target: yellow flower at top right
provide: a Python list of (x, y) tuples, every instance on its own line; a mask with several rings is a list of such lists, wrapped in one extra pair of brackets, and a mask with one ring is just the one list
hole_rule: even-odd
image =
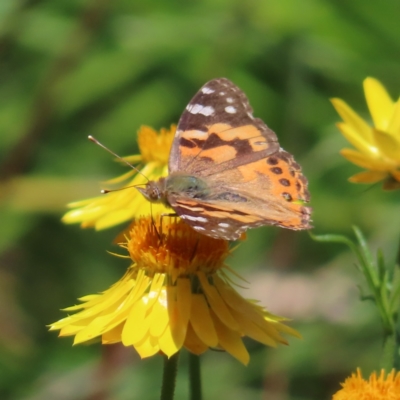
[(341, 150), (341, 154), (349, 161), (367, 170), (349, 177), (349, 181), (356, 183), (374, 183), (384, 180), (384, 190), (400, 189), (400, 99), (395, 102), (391, 99), (384, 86), (376, 79), (369, 77), (364, 80), (363, 85), (367, 104), (372, 118), (373, 126), (369, 124), (342, 100), (337, 98), (330, 100), (343, 121), (336, 124), (338, 128), (344, 136), (356, 149), (345, 148)]

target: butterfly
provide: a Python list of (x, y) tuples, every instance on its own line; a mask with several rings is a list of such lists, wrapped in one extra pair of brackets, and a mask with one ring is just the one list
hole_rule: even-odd
[(198, 232), (217, 239), (236, 240), (248, 229), (266, 225), (274, 225), (295, 230), (309, 229), (311, 209), (303, 204), (310, 198), (307, 186), (307, 180), (301, 172), (301, 168), (291, 155), (280, 147), (276, 134), (260, 119), (253, 117), (253, 111), (245, 94), (226, 77), (212, 80), (203, 85), (187, 106), (179, 121), (169, 157), (169, 175), (156, 181), (150, 181), (142, 188), (137, 188), (150, 202), (160, 202), (173, 209), (176, 214)]

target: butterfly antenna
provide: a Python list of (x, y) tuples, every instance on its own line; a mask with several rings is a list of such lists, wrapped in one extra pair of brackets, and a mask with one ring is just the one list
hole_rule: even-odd
[(117, 189), (103, 189), (100, 191), (102, 194), (106, 194), (112, 192), (121, 191), (130, 188), (137, 188), (135, 187), (142, 185), (146, 185), (144, 184), (136, 184), (134, 185), (127, 186)]
[[(108, 152), (137, 172), (137, 173), (141, 175), (148, 181), (150, 180), (137, 168), (120, 156), (108, 148), (92, 136), (90, 135), (89, 134), (88, 139), (91, 141), (101, 147)], [(104, 192), (106, 193), (110, 192), (108, 191)]]

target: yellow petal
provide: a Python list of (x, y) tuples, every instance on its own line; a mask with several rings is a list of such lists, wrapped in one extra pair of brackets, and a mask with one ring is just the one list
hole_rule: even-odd
[(336, 110), (342, 118), (346, 124), (348, 124), (353, 131), (358, 133), (364, 140), (370, 143), (372, 139), (370, 130), (371, 130), (370, 126), (356, 113), (342, 100), (334, 97), (331, 101)]
[(146, 336), (142, 341), (134, 346), (135, 350), (137, 351), (141, 358), (151, 357), (160, 351), (160, 347), (158, 343), (158, 340), (150, 336)]
[(215, 287), (210, 285), (205, 275), (201, 270), (196, 274), (199, 278), (202, 287), (206, 295), (211, 308), (218, 316), (225, 325), (231, 329), (236, 330), (239, 328), (238, 324), (233, 317), (228, 308)]
[(137, 276), (135, 285), (133, 289), (132, 297), (133, 297), (132, 301), (135, 302), (142, 298), (148, 287), (151, 280), (151, 278), (145, 275), (145, 271), (144, 270), (140, 270)]
[(181, 346), (178, 346), (172, 334), (171, 328), (168, 324), (167, 328), (158, 341), (160, 348), (160, 350), (164, 352), (169, 358), (180, 350)]
[(186, 278), (181, 278), (177, 280), (177, 286), (168, 286), (167, 289), (169, 318), (172, 334), (177, 347), (181, 348), (184, 343), (190, 316), (191, 298), (191, 288), (190, 280)]
[(388, 132), (398, 140), (400, 140), (400, 98), (395, 104), (393, 110), (393, 114), (388, 127), (386, 132)]
[(389, 173), (377, 171), (364, 171), (366, 172), (361, 172), (350, 177), (348, 181), (355, 183), (375, 183), (380, 181), (386, 178), (388, 174)]
[[(131, 170), (120, 176), (110, 179), (104, 182), (103, 181), (104, 185), (113, 185), (119, 183), (124, 182), (129, 179), (137, 173), (135, 170)], [(132, 156), (138, 161), (128, 160), (126, 157), (125, 160), (131, 163), (135, 163), (135, 164), (141, 161), (140, 158), (142, 157), (138, 156)], [(141, 177), (142, 176), (138, 174), (135, 178), (136, 179)], [(143, 181), (146, 182), (146, 180)]]
[(291, 327), (287, 325), (277, 322), (274, 321), (273, 324), (274, 326), (279, 332), (289, 334), (300, 339), (302, 339), (302, 336), (298, 331)]
[(160, 337), (165, 330), (169, 321), (168, 308), (167, 301), (167, 297), (165, 289), (160, 292), (157, 300), (152, 308), (150, 315), (150, 329), (149, 331), (152, 336), (156, 337)]
[(118, 307), (114, 312), (112, 317), (104, 327), (103, 331), (106, 331), (114, 329), (117, 326), (125, 322), (129, 315), (136, 302), (134, 291), (131, 291), (126, 298)]
[[(167, 166), (163, 163), (153, 161), (146, 164), (142, 169), (140, 175), (134, 171), (130, 171), (121, 176), (106, 182), (107, 185), (118, 183), (126, 182), (125, 189), (110, 192), (105, 195), (69, 204), (68, 206), (76, 209), (70, 211), (65, 214), (62, 220), (66, 223), (75, 223), (79, 222), (83, 228), (95, 227), (98, 231), (126, 221), (130, 220), (142, 214), (149, 214), (151, 210), (150, 204), (133, 186), (142, 185), (148, 180), (143, 177), (145, 176), (150, 180), (156, 180), (160, 178), (161, 174), (167, 176)], [(152, 206), (153, 213), (157, 211), (162, 212), (168, 212), (166, 207), (161, 204)], [(126, 181), (133, 176), (133, 179)]]
[(104, 325), (107, 323), (111, 315), (106, 315), (102, 317), (98, 317), (93, 320), (85, 327), (76, 334), (74, 340), (74, 345), (90, 340), (102, 334)]
[(216, 276), (215, 283), (219, 291), (227, 304), (233, 309), (245, 315), (255, 323), (261, 327), (265, 322), (264, 314), (263, 309), (250, 301), (245, 299), (230, 286), (225, 284), (221, 278), (217, 277)]
[[(91, 209), (83, 208), (75, 209), (67, 212), (62, 218), (62, 222), (69, 224), (80, 222), (88, 220), (93, 220), (97, 216), (102, 214), (102, 210), (101, 207), (97, 207)], [(83, 202), (71, 203), (70, 205), (78, 204)], [(83, 207), (86, 207), (86, 205), (83, 205)]]
[(151, 284), (148, 295), (148, 308), (151, 308), (156, 303), (161, 292), (163, 292), (162, 287), (165, 280), (165, 274), (157, 273), (156, 273), (153, 278), (151, 282)]
[(135, 210), (132, 206), (131, 208), (123, 208), (115, 211), (111, 211), (101, 217), (99, 217), (94, 225), (96, 230), (100, 231), (109, 228), (133, 218), (135, 214)]
[(373, 78), (369, 77), (364, 80), (364, 89), (367, 102), (370, 113), (374, 122), (375, 127), (381, 130), (386, 130), (392, 117), (394, 105), (394, 103), (388, 94), (386, 90), (380, 82)]
[(192, 306), (190, 320), (192, 326), (194, 331), (200, 340), (202, 340), (207, 346), (212, 347), (216, 347), (218, 343), (218, 338), (214, 326), (213, 321), (210, 316), (209, 308), (204, 295), (200, 294), (192, 294)]
[(377, 129), (373, 129), (373, 133), (375, 140), (377, 146), (382, 154), (387, 157), (390, 158), (396, 162), (400, 163), (400, 142), (393, 136), (383, 131)]
[(378, 148), (373, 143), (367, 142), (364, 138), (351, 128), (351, 126), (344, 123), (337, 123), (336, 125), (346, 139), (355, 147), (361, 152), (367, 155), (372, 156), (376, 156), (379, 152)]
[(217, 275), (214, 278), (214, 283), (225, 302), (232, 308), (238, 311), (246, 313), (248, 309), (248, 302), (230, 285), (226, 284), (224, 280)]
[(176, 295), (176, 286), (167, 286), (166, 290), (167, 290), (168, 317), (169, 318), (167, 327), (165, 328), (170, 330), (173, 338), (174, 343), (178, 349), (182, 347), (185, 338), (187, 327), (187, 322), (185, 326), (180, 317), (179, 306), (177, 302)]
[(102, 344), (110, 344), (117, 343), (121, 342), (121, 336), (124, 325), (125, 324), (121, 323), (110, 330), (102, 334)]
[(187, 325), (190, 316), (191, 302), (192, 298), (191, 289), (191, 283), (189, 279), (185, 278), (180, 278), (177, 282), (177, 302), (179, 306), (180, 316), (181, 320), (182, 320), (181, 324)]
[(219, 346), (229, 353), (245, 365), (247, 365), (249, 361), (250, 357), (248, 352), (242, 341), (241, 334), (238, 332), (228, 328), (225, 324), (221, 322), (217, 315), (216, 315), (211, 308), (210, 313), (213, 321), (218, 335)]
[(368, 169), (379, 171), (387, 171), (393, 169), (394, 166), (393, 163), (389, 163), (385, 160), (374, 159), (358, 152), (358, 151), (350, 149), (342, 149), (340, 152), (344, 157), (353, 163), (363, 168)]
[(70, 323), (70, 324), (66, 326), (61, 328), (61, 329), (58, 327), (54, 329), (60, 329), (60, 331), (59, 335), (60, 337), (67, 336), (75, 335), (80, 331), (85, 328), (85, 327), (90, 321), (87, 322), (86, 325), (83, 325), (84, 321), (83, 320), (82, 324), (76, 324)]
[(244, 315), (239, 313), (234, 310), (230, 310), (240, 325), (241, 331), (247, 336), (266, 345), (273, 347), (277, 347), (277, 342), (269, 335), (265, 332), (258, 326)]
[(124, 345), (127, 346), (140, 342), (147, 335), (150, 324), (149, 318), (146, 318), (147, 306), (145, 299), (141, 299), (136, 302), (128, 316), (122, 332), (121, 340)]
[(185, 340), (184, 345), (187, 350), (196, 355), (199, 355), (205, 352), (208, 348), (208, 346), (201, 340), (199, 338), (194, 331), (191, 324), (189, 323)]
[(97, 303), (92, 305), (92, 307), (86, 309), (75, 315), (80, 319), (98, 316), (104, 314), (109, 310), (114, 310), (126, 297), (128, 293), (132, 286), (133, 282), (127, 281), (123, 285), (119, 285), (118, 290), (110, 290), (106, 291), (103, 295), (103, 301)]

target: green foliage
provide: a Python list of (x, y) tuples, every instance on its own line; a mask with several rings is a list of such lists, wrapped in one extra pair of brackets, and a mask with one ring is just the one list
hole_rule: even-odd
[[(62, 317), (58, 309), (74, 304), (77, 297), (106, 289), (122, 275), (129, 263), (108, 255), (105, 250), (121, 252), (110, 243), (120, 229), (98, 233), (60, 224), (66, 203), (99, 194), (99, 183), (126, 171), (85, 139), (90, 133), (122, 156), (137, 152), (136, 131), (144, 123), (157, 129), (177, 121), (188, 100), (205, 81), (222, 75), (233, 81), (246, 92), (256, 113), (277, 133), (283, 147), (296, 156), (310, 182), (315, 231), (349, 236), (352, 224), (359, 226), (366, 238), (357, 233), (356, 251), (359, 266), (374, 265), (370, 272), (370, 294), (380, 299), (385, 318), (385, 330), (393, 326), (399, 295), (399, 275), (386, 267), (394, 264), (398, 226), (398, 191), (387, 193), (376, 187), (350, 185), (346, 178), (359, 170), (342, 159), (338, 151), (348, 145), (334, 126), (339, 119), (328, 99), (339, 96), (368, 119), (361, 83), (367, 75), (380, 79), (395, 99), (400, 91), (400, 41), (398, 33), (398, 1), (390, 0), (382, 2), (313, 0), (249, 1), (205, 0), (196, 2), (141, 0), (57, 0), (22, 1), (0, 0), (0, 205), (1, 230), (0, 313), (4, 318), (0, 335), (0, 398), (5, 399), (79, 399), (99, 397), (122, 400), (133, 398), (150, 399), (158, 398), (162, 359), (139, 361), (131, 349), (71, 346), (71, 339), (58, 339), (44, 326)], [(224, 354), (209, 352), (204, 358), (204, 398), (262, 398), (268, 389), (269, 398), (308, 399), (328, 398), (350, 372), (361, 365), (366, 374), (377, 367), (381, 341), (375, 310), (366, 302), (358, 304), (355, 287), (360, 278), (351, 267), (355, 256), (342, 246), (326, 245), (312, 241), (306, 233), (290, 232), (273, 227), (251, 231), (248, 239), (233, 255), (228, 263), (253, 283), (244, 295), (259, 299), (273, 312), (290, 317), (305, 340), (291, 341), (289, 348), (262, 349), (250, 341), (251, 365), (247, 370)], [(178, 378), (177, 399), (187, 395), (185, 376), (187, 363), (184, 358)], [(367, 248), (381, 249), (373, 263)]]
[(397, 344), (397, 337), (400, 336), (400, 331), (397, 331), (400, 307), (400, 265), (389, 265), (385, 260), (381, 250), (377, 251), (376, 261), (374, 261), (365, 238), (359, 228), (353, 227), (357, 240), (356, 244), (343, 235), (312, 235), (313, 239), (320, 242), (342, 243), (348, 246), (354, 253), (358, 261), (357, 265), (367, 284), (368, 291), (365, 293), (364, 289), (360, 288), (361, 300), (372, 300), (375, 304), (381, 318), (385, 344), (385, 350), (382, 359), (382, 367), (389, 371), (394, 367), (399, 370), (400, 341)]

